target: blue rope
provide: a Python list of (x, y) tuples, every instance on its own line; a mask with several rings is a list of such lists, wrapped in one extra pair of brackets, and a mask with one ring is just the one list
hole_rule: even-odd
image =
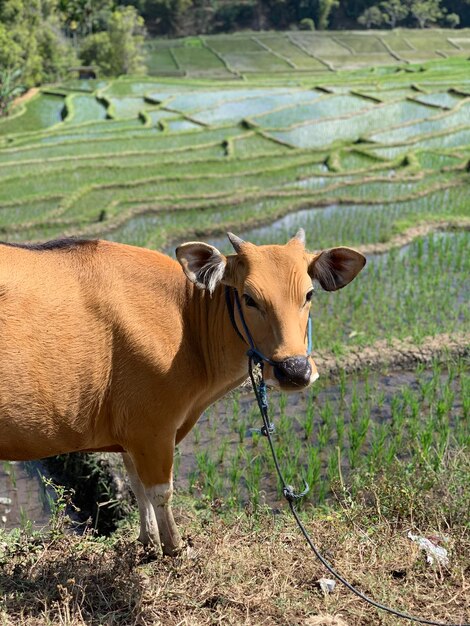
[[(261, 351), (256, 348), (254, 341), (245, 319), (241, 305), (240, 299), (237, 290), (233, 288), (234, 298), (234, 305), (236, 306), (242, 325), (245, 336), (245, 338), (238, 327), (235, 319), (234, 312), (230, 297), (230, 288), (225, 286), (225, 296), (230, 319), (233, 327), (241, 339), (250, 346), (246, 356), (253, 359), (256, 364), (261, 364), (263, 361), (273, 366), (277, 363), (264, 355)], [(307, 325), (307, 355), (310, 356), (312, 349), (312, 322), (311, 317), (309, 314)]]
[(312, 321), (310, 313), (309, 314), (307, 325), (307, 352), (308, 356), (310, 356), (312, 352), (313, 348), (312, 329)]
[[(277, 473), (283, 488), (283, 494), (296, 521), (309, 546), (322, 564), (331, 574), (357, 596), (376, 608), (387, 612), (400, 618), (433, 626), (457, 626), (459, 625), (450, 625), (410, 615), (383, 605), (370, 598), (353, 586), (329, 564), (316, 547), (301, 520), (294, 504), (301, 500), (309, 491), (309, 486), (304, 479), (304, 490), (297, 494), (291, 485), (287, 484), (282, 473), (271, 436), (275, 431), (275, 426), (269, 421), (267, 391), (263, 375), (263, 369), (264, 361), (274, 366), (275, 363), (263, 355), (255, 346), (253, 339), (245, 321), (237, 291), (234, 289), (234, 298), (246, 336), (246, 340), (237, 327), (233, 311), (231, 308), (230, 295), (226, 287), (226, 298), (231, 321), (237, 333), (244, 341), (248, 340), (250, 348), (247, 352), (249, 374), (264, 425), (258, 432), (267, 438)], [(307, 326), (307, 333), (308, 355), (312, 352), (312, 322), (309, 314)], [(261, 372), (261, 380), (256, 382), (253, 370), (253, 365), (259, 365)], [(470, 624), (461, 624), (460, 626), (470, 626)]]

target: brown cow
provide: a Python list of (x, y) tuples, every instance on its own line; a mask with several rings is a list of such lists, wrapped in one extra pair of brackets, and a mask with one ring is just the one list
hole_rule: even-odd
[(312, 255), (305, 251), (303, 230), (286, 245), (256, 246), (229, 235), (237, 253), (226, 257), (206, 243), (185, 243), (176, 250), (179, 263), (155, 251), (104, 241), (63, 240), (39, 245), (0, 245), (0, 459), (30, 460), (73, 451), (121, 451), (138, 501), (141, 519), (140, 541), (162, 546), (165, 554), (174, 554), (182, 545), (170, 508), (174, 449), (209, 405), (242, 382), (247, 376), (246, 345), (232, 326), (224, 293), (226, 285), (240, 294), (244, 315), (257, 347), (277, 364), (266, 366), (266, 379), (285, 389), (304, 388), (318, 377), (314, 362), (306, 353), (306, 332), (313, 278), (328, 290), (337, 290), (351, 281), (365, 264), (364, 256), (343, 246)]

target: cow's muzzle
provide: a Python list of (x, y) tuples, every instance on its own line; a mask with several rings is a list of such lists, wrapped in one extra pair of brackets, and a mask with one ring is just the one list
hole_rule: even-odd
[(294, 389), (308, 386), (312, 381), (312, 368), (307, 356), (294, 356), (277, 363), (274, 367), (274, 375), (279, 382), (281, 387)]

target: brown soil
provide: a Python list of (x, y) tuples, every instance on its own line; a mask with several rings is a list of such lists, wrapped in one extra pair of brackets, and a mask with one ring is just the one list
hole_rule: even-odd
[(456, 333), (452, 334), (441, 334), (425, 338), (419, 346), (411, 340), (381, 340), (368, 347), (357, 347), (351, 348), (343, 355), (337, 356), (328, 351), (324, 351), (314, 354), (314, 359), (321, 374), (336, 377), (342, 369), (347, 373), (357, 372), (365, 368), (376, 370), (387, 368), (392, 369), (412, 369), (419, 363), (429, 364), (436, 359), (441, 361), (457, 357), (470, 356), (470, 333)]
[(392, 238), (388, 242), (367, 244), (357, 248), (364, 254), (380, 254), (388, 252), (392, 249), (403, 247), (412, 243), (415, 238), (427, 236), (435, 232), (454, 230), (470, 230), (470, 219), (458, 219), (456, 220), (444, 220), (421, 224), (410, 228)]
[(39, 88), (35, 87), (31, 88), (24, 93), (13, 101), (12, 106), (15, 107), (29, 100), (35, 95), (39, 92)]

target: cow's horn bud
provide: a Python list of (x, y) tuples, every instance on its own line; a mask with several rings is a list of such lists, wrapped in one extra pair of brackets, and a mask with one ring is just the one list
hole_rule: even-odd
[(306, 239), (305, 230), (302, 228), (300, 228), (294, 237), (294, 239), (298, 240), (303, 245), (305, 245), (306, 241)]
[(227, 233), (228, 238), (236, 252), (239, 253), (240, 251), (240, 247), (245, 243), (242, 239), (230, 232)]

